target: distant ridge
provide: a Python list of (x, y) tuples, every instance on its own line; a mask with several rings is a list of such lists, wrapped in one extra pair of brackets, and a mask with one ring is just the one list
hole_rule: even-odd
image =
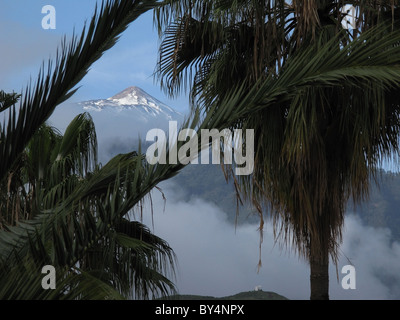
[(261, 291), (256, 291), (242, 292), (234, 295), (223, 297), (202, 296), (200, 295), (173, 295), (168, 297), (164, 297), (157, 300), (290, 300), (283, 296), (273, 292), (268, 292), (259, 290)]
[(100, 112), (106, 110), (113, 110), (118, 112), (125, 111), (132, 111), (130, 115), (136, 115), (141, 121), (150, 122), (156, 119), (169, 120), (179, 120), (184, 117), (182, 114), (150, 95), (140, 88), (135, 86), (131, 86), (111, 97), (107, 99), (101, 99), (85, 101), (79, 103), (85, 111)]

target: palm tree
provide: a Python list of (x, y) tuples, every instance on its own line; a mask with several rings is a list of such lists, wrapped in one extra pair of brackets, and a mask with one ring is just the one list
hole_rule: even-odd
[[(173, 288), (173, 284), (162, 275), (174, 262), (173, 252), (166, 242), (155, 236), (143, 225), (123, 218), (136, 206), (152, 188), (134, 188), (141, 182), (140, 177), (145, 171), (142, 156), (134, 152), (116, 157), (102, 168), (96, 166), (95, 137), (91, 121), (83, 117), (76, 119), (64, 137), (43, 124), (57, 106), (76, 92), (75, 87), (87, 72), (90, 66), (115, 44), (119, 36), (135, 18), (156, 6), (157, 1), (104, 1), (79, 38), (74, 36), (69, 45), (64, 41), (54, 63), (50, 60), (46, 71), (44, 66), (35, 85), (30, 84), (24, 93), (18, 110), (16, 104), (20, 95), (1, 92), (0, 112), (8, 112), (5, 125), (0, 127), (0, 178), (2, 189), (0, 246), (1, 250), (0, 268), (3, 275), (0, 295), (5, 298), (62, 298), (121, 297), (119, 292), (128, 297), (134, 295), (129, 290), (134, 286), (138, 295), (147, 297), (149, 293), (164, 293)], [(40, 268), (45, 262), (56, 266), (63, 280), (58, 290), (51, 293), (40, 290)], [(107, 269), (99, 273), (99, 264)], [(93, 256), (102, 257), (97, 261)], [(105, 245), (107, 249), (98, 250)], [(92, 288), (88, 285), (98, 284)]]
[[(89, 114), (81, 114), (74, 119), (62, 135), (55, 129), (46, 125), (42, 125), (32, 138), (27, 147), (13, 166), (2, 187), (2, 202), (5, 205), (1, 208), (2, 230), (17, 225), (21, 221), (35, 218), (42, 211), (51, 210), (61, 204), (80, 186), (85, 184), (96, 175), (102, 174), (101, 167), (97, 162), (97, 144), (94, 124)], [(174, 285), (163, 273), (174, 270), (174, 255), (172, 250), (166, 242), (153, 234), (142, 224), (136, 221), (129, 221), (129, 211), (122, 217), (77, 260), (80, 270), (96, 276), (96, 278), (107, 283), (123, 296), (131, 298), (148, 298), (150, 294), (167, 294), (174, 289)], [(69, 252), (60, 252), (57, 257), (57, 265), (64, 265), (68, 256), (73, 252), (73, 248), (66, 245), (62, 248)], [(95, 206), (90, 206), (84, 209), (92, 212), (93, 218), (97, 220)], [(80, 221), (79, 210), (70, 214), (77, 215), (76, 220)], [(70, 246), (75, 242), (73, 233), (69, 240)], [(66, 230), (58, 229), (60, 233)], [(7, 293), (8, 298), (13, 297)]]
[[(283, 239), (283, 244), (292, 244), (310, 263), (311, 299), (329, 299), (329, 255), (336, 263), (346, 205), (351, 197), (356, 204), (367, 197), (370, 183), (370, 177), (374, 175), (381, 159), (398, 151), (399, 119), (399, 105), (396, 99), (398, 88), (398, 23), (392, 17), (399, 9), (393, 1), (381, 1), (374, 5), (367, 1), (293, 1), (288, 4), (283, 1), (171, 1), (157, 9), (156, 19), (160, 30), (164, 33), (157, 73), (163, 88), (173, 96), (184, 87), (190, 87), (192, 102), (207, 111), (225, 107), (226, 98), (237, 88), (243, 88), (244, 100), (254, 108), (251, 114), (244, 112), (244, 117), (238, 117), (241, 102), (233, 112), (237, 120), (231, 123), (232, 127), (255, 130), (255, 166), (253, 175), (239, 178), (240, 186), (239, 194), (251, 200), (260, 213), (260, 230), (264, 224), (263, 209), (270, 208), (277, 238)], [(340, 9), (347, 2), (359, 7), (358, 29), (350, 32), (341, 28), (342, 15)]]

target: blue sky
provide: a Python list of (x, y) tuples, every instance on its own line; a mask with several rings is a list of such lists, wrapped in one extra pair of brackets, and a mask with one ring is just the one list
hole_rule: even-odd
[[(93, 13), (96, 3), (100, 4), (101, 0), (87, 0), (83, 1), (73, 0), (1, 0), (0, 5), (0, 41), (2, 49), (0, 55), (0, 89), (7, 91), (15, 91), (20, 92), (26, 85), (31, 77), (35, 80), (42, 62), (55, 55), (56, 49), (64, 35), (71, 36), (74, 29), (80, 34), (85, 21), (89, 20)], [(152, 12), (148, 12), (130, 25), (120, 39), (120, 41), (92, 66), (91, 70), (81, 83), (80, 89), (70, 101), (78, 101), (111, 97), (115, 94), (130, 86), (139, 86), (150, 94), (181, 112), (188, 110), (187, 96), (170, 99), (161, 90), (159, 84), (154, 81), (153, 75), (157, 59), (159, 41), (157, 32), (153, 26), (153, 17)], [(47, 15), (42, 13), (42, 8), (46, 5), (52, 5), (56, 10), (56, 30), (46, 30), (42, 28), (42, 19)]]

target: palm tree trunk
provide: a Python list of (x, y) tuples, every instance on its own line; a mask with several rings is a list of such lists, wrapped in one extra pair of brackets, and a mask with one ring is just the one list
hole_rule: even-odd
[(316, 258), (314, 254), (310, 253), (310, 283), (311, 293), (310, 300), (329, 300), (329, 252), (324, 252), (322, 258), (320, 253)]

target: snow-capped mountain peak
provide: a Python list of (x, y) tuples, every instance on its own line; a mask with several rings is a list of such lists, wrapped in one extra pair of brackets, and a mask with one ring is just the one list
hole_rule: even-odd
[(148, 116), (161, 117), (167, 120), (177, 120), (182, 118), (182, 114), (181, 114), (165, 104), (150, 95), (140, 88), (135, 86), (132, 86), (107, 99), (92, 100), (79, 103), (83, 106), (83, 109), (90, 112), (97, 111), (99, 112), (104, 110), (121, 112), (127, 110), (136, 111), (136, 114), (146, 122), (149, 121)]
[(162, 103), (151, 96), (141, 89), (135, 86), (133, 86), (126, 89), (110, 98), (106, 100), (111, 101), (120, 105), (146, 105), (154, 108), (159, 109), (158, 105), (164, 105)]

